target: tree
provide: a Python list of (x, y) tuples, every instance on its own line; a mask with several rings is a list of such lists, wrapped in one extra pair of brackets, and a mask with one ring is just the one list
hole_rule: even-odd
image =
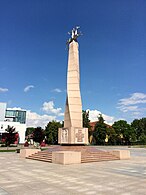
[(136, 133), (136, 137), (137, 141), (139, 140), (142, 133), (141, 125), (140, 124), (140, 120), (138, 119), (137, 119), (133, 120), (134, 121), (130, 124), (132, 125), (130, 126), (134, 128)]
[[(83, 123), (83, 127), (88, 128), (88, 136), (89, 140), (91, 139), (89, 138), (93, 136), (93, 131), (92, 133), (90, 124), (89, 115), (89, 111), (82, 110)], [(90, 142), (90, 141), (89, 141), (89, 142)]]
[(135, 141), (136, 135), (134, 129), (135, 128), (130, 127), (132, 126), (128, 124), (127, 121), (123, 120), (121, 120), (114, 122), (115, 123), (111, 126), (114, 128), (117, 135), (117, 144), (127, 145), (131, 144), (131, 142)]
[(143, 134), (146, 135), (146, 118), (142, 118), (141, 120), (140, 118), (140, 123), (142, 131)]
[(12, 127), (8, 125), (7, 129), (4, 130), (7, 132), (5, 136), (5, 144), (6, 146), (10, 146), (12, 144), (17, 140), (16, 135), (17, 132), (16, 132), (14, 127), (12, 125)]
[(103, 124), (104, 124), (104, 120), (105, 121), (102, 115), (103, 114), (99, 114), (98, 119), (98, 123)]
[(82, 110), (84, 111), (82, 111), (83, 121), (83, 127), (85, 127), (89, 129), (91, 128), (90, 124), (89, 115), (89, 111)]
[(116, 133), (113, 127), (109, 126), (107, 126), (106, 129), (106, 135), (108, 139), (108, 140), (107, 144), (110, 145), (116, 145), (116, 142), (117, 138)]
[(95, 139), (95, 144), (101, 145), (105, 145), (105, 141), (107, 133), (106, 134), (106, 129), (107, 127), (105, 123), (104, 124), (104, 120), (101, 114), (100, 114), (98, 118), (98, 122), (96, 123), (95, 128), (93, 133), (94, 141)]
[(38, 127), (34, 129), (33, 134), (33, 141), (40, 143), (44, 140), (45, 136), (44, 131), (41, 127)]
[(141, 118), (143, 119), (137, 119), (133, 120), (132, 124), (131, 122), (131, 127), (135, 130), (137, 142), (143, 144), (146, 142), (146, 118)]
[(144, 118), (140, 119), (140, 121), (141, 122), (140, 125), (141, 125), (142, 131), (144, 134), (145, 136), (146, 134), (146, 118)]
[(138, 143), (142, 144), (146, 144), (146, 135), (142, 133), (140, 137), (139, 138), (140, 142)]
[(63, 125), (59, 122), (52, 120), (54, 121), (49, 122), (45, 128), (45, 133), (48, 145), (49, 144), (57, 144), (58, 142), (58, 128), (61, 128), (62, 126)]
[(28, 127), (26, 130), (25, 136), (27, 136), (33, 133), (35, 129), (34, 127)]

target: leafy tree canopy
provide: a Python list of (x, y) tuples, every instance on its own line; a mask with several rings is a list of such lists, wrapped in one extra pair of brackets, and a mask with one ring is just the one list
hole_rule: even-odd
[(136, 135), (134, 130), (131, 126), (131, 125), (127, 123), (128, 122), (124, 120), (121, 120), (114, 122), (115, 123), (111, 126), (114, 128), (118, 138), (122, 145), (123, 144), (127, 144), (125, 145), (131, 144), (132, 141), (135, 141)]
[(89, 115), (89, 111), (82, 110), (84, 111), (82, 111), (83, 121), (83, 127), (85, 127), (89, 129), (89, 131), (91, 127), (90, 124)]
[(45, 133), (48, 145), (49, 144), (57, 144), (58, 142), (58, 128), (61, 128), (62, 126), (63, 125), (59, 122), (52, 120), (54, 121), (49, 122), (46, 127), (45, 129)]
[(102, 145), (106, 144), (105, 143), (106, 135), (107, 134), (106, 129), (107, 127), (105, 123), (104, 124), (104, 120), (101, 114), (100, 114), (98, 118), (98, 120), (95, 126), (94, 133), (93, 131), (93, 135), (95, 142), (95, 144)]
[(133, 120), (132, 124), (131, 122), (131, 127), (135, 130), (137, 141), (143, 144), (146, 143), (146, 118), (141, 118), (143, 119), (137, 119)]
[(25, 135), (27, 136), (33, 133), (35, 129), (34, 127), (28, 127), (26, 130), (26, 134)]
[(12, 127), (8, 125), (7, 129), (4, 130), (7, 132), (5, 139), (5, 145), (8, 146), (9, 146), (15, 142), (17, 138), (15, 137), (17, 136), (15, 136), (17, 132), (16, 132), (14, 127), (12, 125)]
[(40, 143), (44, 140), (45, 136), (44, 131), (41, 127), (38, 127), (34, 129), (33, 134), (33, 141)]
[(102, 115), (103, 114), (99, 114), (98, 119), (98, 124), (104, 124), (104, 120), (105, 121)]

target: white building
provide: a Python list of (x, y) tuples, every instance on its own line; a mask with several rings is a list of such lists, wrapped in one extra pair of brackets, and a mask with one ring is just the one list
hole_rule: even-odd
[(20, 144), (25, 143), (25, 139), (26, 125), (26, 110), (18, 109), (16, 109), (6, 108), (6, 103), (0, 103), (0, 141), (2, 137), (3, 132), (4, 134), (5, 132), (6, 134), (5, 129), (7, 129), (8, 125), (12, 127), (12, 126), (14, 127), (16, 132), (18, 132), (19, 136), (19, 142)]

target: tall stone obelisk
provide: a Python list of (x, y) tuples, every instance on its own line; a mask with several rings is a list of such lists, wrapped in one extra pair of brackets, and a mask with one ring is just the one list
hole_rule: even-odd
[(80, 34), (78, 31), (79, 26), (75, 28), (74, 27), (71, 33), (71, 37), (68, 42), (69, 46), (68, 62), (67, 79), (67, 93), (65, 109), (64, 122), (64, 126), (63, 128), (59, 128), (58, 139), (58, 143), (63, 144), (88, 144), (88, 130), (87, 128), (83, 128), (82, 109), (82, 105), (80, 89), (80, 81), (79, 60), (79, 52), (78, 48), (79, 46), (77, 40), (77, 39)]

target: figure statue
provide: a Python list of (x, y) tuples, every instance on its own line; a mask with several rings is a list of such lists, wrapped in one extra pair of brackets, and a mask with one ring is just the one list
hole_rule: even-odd
[(68, 32), (69, 35), (71, 35), (71, 39), (70, 37), (69, 40), (68, 39), (67, 44), (70, 44), (73, 40), (77, 42), (77, 38), (81, 35), (82, 35), (81, 31), (80, 33), (78, 29), (81, 27), (77, 26), (74, 28), (73, 28), (71, 32)]

